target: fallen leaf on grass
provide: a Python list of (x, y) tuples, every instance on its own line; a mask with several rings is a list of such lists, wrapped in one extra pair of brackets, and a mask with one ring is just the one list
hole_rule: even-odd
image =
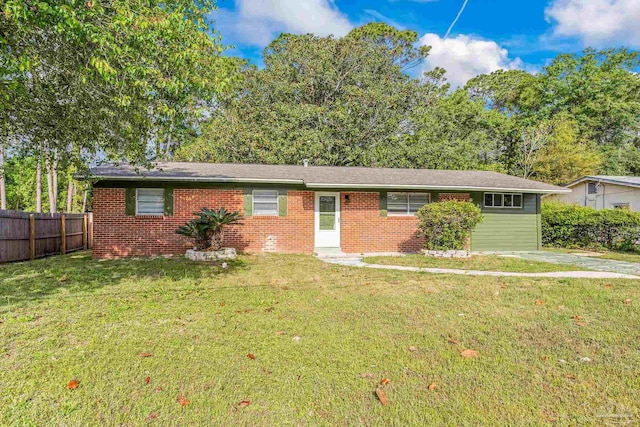
[(284, 335), (287, 333), (284, 331), (276, 331), (275, 334), (278, 335)]
[(574, 380), (576, 379), (576, 376), (572, 374), (566, 374), (566, 376), (565, 374), (566, 378)]
[(150, 378), (149, 376), (145, 378), (145, 384), (149, 384), (150, 382)]
[(507, 289), (507, 285), (503, 284), (500, 286), (502, 289)]
[(479, 355), (477, 351), (469, 349), (465, 349), (459, 354), (463, 357), (468, 358), (475, 358), (479, 357)]
[(583, 319), (582, 316), (576, 315), (577, 316), (573, 316), (572, 319), (577, 320), (581, 320)]
[(380, 381), (380, 385), (386, 385), (390, 383), (390, 379), (385, 377), (386, 378), (384, 378)]
[(220, 302), (220, 306), (223, 307), (225, 306), (225, 302)]
[(413, 346), (411, 346), (407, 349), (412, 352), (416, 352), (418, 350), (417, 347)]
[(382, 390), (379, 388), (376, 389), (376, 394), (379, 400), (383, 406), (386, 406), (387, 404), (387, 400), (386, 395), (383, 390)]
[(244, 400), (240, 402), (238, 406), (241, 407), (245, 407), (251, 404), (251, 401), (247, 400)]
[(632, 300), (631, 302), (631, 299), (625, 299), (624, 302), (624, 304), (631, 304)]
[(182, 396), (178, 396), (176, 400), (182, 407), (185, 407), (190, 403), (189, 400)]
[(149, 352), (143, 352), (139, 353), (139, 355), (141, 358), (152, 357), (153, 355), (153, 353)]
[(544, 303), (544, 301), (542, 300), (537, 300), (536, 303), (536, 305), (543, 305)]
[(431, 383), (428, 388), (429, 388), (430, 392), (431, 391), (435, 390), (437, 386), (436, 385), (435, 383)]
[(578, 321), (579, 322), (575, 322), (576, 325), (580, 327), (583, 327), (587, 325), (587, 323), (586, 322), (582, 322)]
[(148, 414), (147, 418), (150, 420), (152, 420), (158, 418), (158, 414), (153, 412), (152, 412)]
[(155, 390), (156, 393), (159, 393), (163, 391), (162, 387), (157, 387)]
[(247, 354), (247, 357), (251, 359), (251, 360), (255, 360), (255, 355), (251, 353)]
[(78, 388), (79, 384), (79, 381), (74, 379), (73, 379), (69, 381), (66, 387), (66, 388), (70, 390), (74, 390)]
[(606, 283), (605, 288), (612, 288), (612, 285), (611, 284), (607, 284)]
[(459, 341), (451, 338), (448, 338), (448, 342), (451, 344), (455, 345), (459, 344)]

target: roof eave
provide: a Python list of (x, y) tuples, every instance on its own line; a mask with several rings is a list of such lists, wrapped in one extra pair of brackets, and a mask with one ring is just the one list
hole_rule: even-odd
[(610, 184), (625, 186), (637, 188), (640, 188), (640, 184), (632, 183), (608, 178), (604, 178), (595, 176), (586, 176), (565, 185), (565, 187), (569, 188), (586, 181), (595, 181), (602, 182)]
[(541, 194), (563, 194), (572, 192), (568, 189), (564, 189), (559, 187), (555, 189), (538, 189), (524, 188), (502, 187), (486, 187), (464, 186), (423, 185), (400, 185), (378, 184), (341, 184), (319, 183), (306, 183), (307, 188), (329, 189), (332, 188), (351, 188), (376, 189), (421, 190), (419, 189), (461, 191), (490, 191), (511, 192)]
[(285, 179), (236, 178), (197, 177), (167, 177), (145, 176), (124, 176), (102, 175), (92, 175), (91, 178), (103, 181), (153, 181), (176, 182), (195, 182), (218, 183), (262, 183), (285, 184), (291, 184), (304, 185), (304, 180)]

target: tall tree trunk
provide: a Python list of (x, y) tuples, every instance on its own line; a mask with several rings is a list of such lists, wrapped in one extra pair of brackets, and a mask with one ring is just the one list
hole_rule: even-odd
[(80, 212), (85, 213), (86, 211), (87, 203), (88, 191), (86, 187), (85, 188), (83, 198), (82, 211)]
[(52, 167), (53, 189), (53, 193), (55, 204), (56, 211), (57, 213), (58, 190), (58, 161), (54, 151), (52, 162)]
[(53, 160), (50, 155), (47, 155), (45, 162), (47, 171), (47, 183), (49, 202), (49, 210), (52, 214), (57, 212), (57, 200), (56, 196), (54, 192), (54, 173)]
[(37, 158), (36, 171), (36, 212), (38, 213), (42, 212), (42, 167), (41, 154), (39, 153)]
[(66, 212), (72, 212), (74, 195), (75, 187), (73, 182), (70, 178), (68, 185), (67, 194), (67, 201)]
[(6, 196), (5, 175), (5, 170), (4, 165), (5, 167), (4, 156), (4, 144), (0, 142), (0, 209), (7, 209), (6, 202)]

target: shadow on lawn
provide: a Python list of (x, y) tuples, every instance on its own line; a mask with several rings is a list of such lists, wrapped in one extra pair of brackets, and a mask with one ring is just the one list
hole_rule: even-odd
[(81, 252), (69, 255), (53, 257), (32, 261), (0, 265), (0, 309), (6, 306), (44, 299), (50, 295), (62, 292), (73, 294), (84, 293), (110, 286), (117, 285), (124, 281), (131, 281), (147, 279), (159, 279), (172, 281), (205, 279), (230, 274), (237, 270), (247, 268), (246, 264), (240, 259), (227, 261), (227, 268), (222, 268), (220, 263), (197, 263), (180, 257), (168, 258), (134, 258), (111, 260), (92, 260), (90, 252)]

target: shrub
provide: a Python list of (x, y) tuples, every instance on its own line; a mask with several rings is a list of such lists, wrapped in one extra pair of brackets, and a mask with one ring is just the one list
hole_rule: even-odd
[(418, 228), (425, 237), (425, 247), (430, 250), (462, 250), (470, 235), (470, 233), (482, 220), (481, 209), (471, 202), (448, 201), (429, 204), (422, 207), (417, 213), (419, 220)]
[(557, 203), (542, 203), (542, 237), (543, 245), (568, 248), (606, 248), (616, 250), (629, 250), (634, 248), (640, 236), (640, 214), (624, 209), (609, 209), (597, 210), (593, 208)]
[(175, 232), (195, 240), (195, 250), (221, 250), (223, 243), (223, 231), (226, 226), (234, 224), (240, 221), (239, 212), (228, 212), (224, 207), (217, 210), (211, 210), (203, 207), (200, 212), (193, 212), (198, 217), (189, 221), (185, 225), (178, 228)]

